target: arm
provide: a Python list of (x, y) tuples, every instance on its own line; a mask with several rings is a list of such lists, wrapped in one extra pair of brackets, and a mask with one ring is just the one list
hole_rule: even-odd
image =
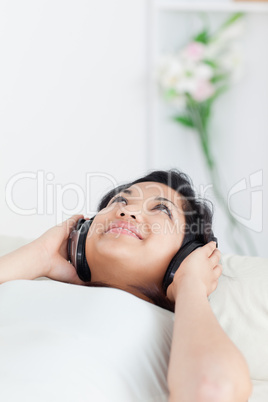
[(175, 320), (168, 374), (168, 382), (170, 393), (169, 402), (246, 402), (251, 393), (252, 386), (246, 361), (242, 355), (220, 326), (210, 307), (207, 296), (216, 289), (218, 279), (221, 274), (222, 269), (219, 264), (220, 252), (216, 248), (215, 243), (211, 242), (195, 251), (185, 259), (180, 268), (175, 274), (173, 282), (168, 289), (168, 297), (175, 300)]
[(0, 258), (0, 284), (10, 280), (23, 279), (34, 279), (44, 276), (59, 281), (80, 284), (85, 284), (78, 277), (75, 268), (67, 260), (67, 244), (70, 233), (73, 227), (82, 215), (77, 215), (50, 229), (37, 239), (30, 243)]

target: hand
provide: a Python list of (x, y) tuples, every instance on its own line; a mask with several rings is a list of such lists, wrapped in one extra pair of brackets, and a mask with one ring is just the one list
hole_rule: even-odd
[(217, 248), (215, 242), (210, 242), (202, 247), (200, 247), (187, 256), (185, 260), (181, 264), (174, 276), (173, 281), (169, 286), (167, 290), (167, 296), (171, 301), (175, 301), (180, 287), (185, 283), (192, 284), (192, 286), (201, 286), (208, 297), (217, 287), (219, 278), (222, 272), (222, 267), (219, 263), (221, 254)]
[(40, 237), (34, 241), (35, 245), (40, 248), (40, 255), (44, 256), (45, 260), (45, 269), (44, 276), (45, 276), (54, 280), (76, 284), (85, 284), (78, 276), (76, 270), (72, 264), (68, 262), (68, 251), (67, 251), (69, 235), (80, 218), (83, 218), (83, 215), (75, 215), (62, 223), (50, 229)]

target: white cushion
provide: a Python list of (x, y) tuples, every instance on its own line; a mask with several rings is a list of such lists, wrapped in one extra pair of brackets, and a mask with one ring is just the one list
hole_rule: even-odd
[(218, 287), (209, 297), (211, 307), (224, 330), (243, 354), (248, 362), (251, 378), (254, 384), (254, 390), (250, 401), (259, 402), (266, 402), (268, 399), (268, 293), (268, 259), (264, 258), (229, 255), (223, 255), (222, 259), (223, 269), (223, 273), (220, 277)]
[[(0, 285), (0, 399), (6, 402), (21, 401), (75, 401), (145, 401), (168, 401), (166, 377), (173, 326), (173, 314), (125, 292), (116, 289), (98, 288), (91, 288), (50, 281), (13, 281)], [(254, 388), (250, 402), (267, 402), (268, 386), (268, 259), (256, 257), (246, 257), (231, 255), (222, 255), (223, 271), (217, 288), (209, 298), (212, 309), (224, 330), (244, 355), (248, 363)], [(9, 238), (0, 248), (1, 255), (29, 241), (21, 238)]]
[(123, 291), (109, 288), (95, 288), (66, 284), (54, 281), (36, 281), (18, 280), (4, 283), (0, 287), (0, 400), (7, 402), (23, 401), (32, 402), (48, 402), (98, 401), (116, 402), (146, 401), (168, 402), (168, 393), (166, 378), (173, 325), (174, 314)]

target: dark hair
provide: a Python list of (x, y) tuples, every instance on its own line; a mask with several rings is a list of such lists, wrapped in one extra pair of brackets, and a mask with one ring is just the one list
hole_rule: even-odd
[[(97, 208), (98, 212), (105, 208), (109, 202), (115, 195), (137, 183), (148, 182), (155, 182), (164, 184), (173, 189), (182, 196), (182, 207), (185, 217), (186, 223), (185, 227), (186, 227), (184, 238), (181, 247), (190, 241), (196, 240), (206, 244), (212, 236), (212, 228), (213, 206), (211, 202), (198, 196), (195, 191), (191, 180), (189, 176), (175, 169), (164, 171), (153, 171), (142, 177), (126, 184), (120, 185), (107, 193), (101, 200)], [(163, 292), (155, 286), (149, 289), (138, 286), (132, 286), (139, 290), (155, 304), (170, 311), (174, 311), (174, 304), (165, 296)], [(89, 286), (95, 286), (92, 282)], [(100, 284), (96, 282), (96, 286), (100, 286)], [(102, 286), (108, 286), (110, 285), (104, 284)]]

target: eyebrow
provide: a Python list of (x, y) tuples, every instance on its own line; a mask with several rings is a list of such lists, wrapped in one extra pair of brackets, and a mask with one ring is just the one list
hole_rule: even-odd
[(169, 203), (174, 204), (172, 205), (176, 208), (178, 207), (170, 200), (163, 197), (156, 197), (155, 200), (164, 201), (171, 202)]
[[(171, 201), (170, 200), (163, 197), (155, 197), (155, 200), (161, 201), (165, 201), (169, 202), (176, 208), (178, 207)], [(122, 190), (122, 194), (123, 193), (131, 195), (132, 193), (132, 191), (128, 189), (124, 189), (126, 190)]]

